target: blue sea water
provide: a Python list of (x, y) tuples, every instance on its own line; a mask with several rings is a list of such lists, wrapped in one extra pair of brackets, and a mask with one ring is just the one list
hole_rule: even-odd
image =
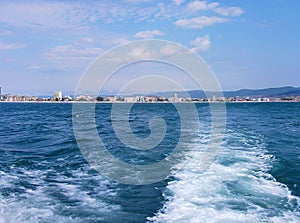
[[(107, 178), (91, 168), (88, 162), (83, 157), (77, 145), (73, 130), (72, 117), (72, 104), (56, 103), (0, 103), (0, 222), (158, 222), (300, 222), (300, 103), (237, 103), (227, 104), (227, 123), (223, 144), (213, 162), (204, 172), (199, 167), (199, 157), (208, 140), (210, 133), (210, 112), (208, 104), (196, 104), (201, 122), (201, 133), (187, 147), (194, 148), (192, 154), (187, 154), (184, 167), (170, 175), (167, 179), (153, 184), (137, 186), (122, 184)], [(140, 152), (124, 148), (112, 130), (110, 117), (111, 104), (96, 104), (96, 121), (98, 132), (110, 152), (119, 159), (132, 164), (149, 164), (167, 157), (177, 143), (180, 135), (180, 117), (172, 104), (138, 104), (134, 106), (129, 117), (131, 128), (135, 134), (142, 138), (151, 134), (148, 124), (150, 119), (155, 116), (161, 116), (166, 121), (167, 129), (165, 138), (158, 148), (150, 153)]]

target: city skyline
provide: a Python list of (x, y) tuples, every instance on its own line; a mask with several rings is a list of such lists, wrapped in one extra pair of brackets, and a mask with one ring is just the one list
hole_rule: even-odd
[(181, 98), (202, 99), (214, 97), (227, 98), (232, 98), (239, 97), (240, 99), (253, 98), (257, 99), (260, 98), (266, 98), (266, 97), (287, 99), (290, 98), (300, 98), (300, 87), (285, 86), (281, 87), (274, 88), (254, 89), (242, 89), (234, 91), (205, 91), (200, 89), (196, 90), (182, 91), (173, 91), (151, 92), (144, 93), (142, 92), (129, 93), (123, 92), (104, 92), (102, 91), (97, 94), (68, 94), (68, 92), (56, 91), (52, 92), (52, 95), (38, 95), (14, 94), (2, 92), (2, 88), (0, 85), (0, 95), (2, 100), (6, 97), (15, 98), (26, 98), (30, 101), (33, 97), (34, 100), (41, 99), (51, 99), (60, 101), (64, 99), (71, 100), (75, 98), (84, 98), (95, 99), (100, 96), (104, 98), (107, 97), (123, 98), (130, 97), (152, 97), (161, 98), (159, 97), (169, 98), (175, 95), (180, 95)]
[[(15, 94), (38, 95), (52, 94), (54, 90), (61, 90), (69, 93), (73, 92), (81, 76), (87, 67), (95, 58), (113, 47), (132, 41), (150, 38), (157, 38), (179, 43), (197, 53), (207, 62), (214, 72), (220, 83), (223, 90), (256, 89), (285, 86), (300, 86), (299, 74), (300, 60), (298, 53), (300, 49), (298, 42), (300, 35), (296, 28), (299, 23), (298, 13), (300, 6), (298, 1), (267, 0), (262, 2), (244, 1), (197, 1), (177, 0), (165, 2), (161, 1), (134, 0), (120, 1), (47, 1), (38, 0), (34, 1), (0, 1), (0, 84), (3, 88), (2, 92)], [(156, 67), (152, 67), (154, 76)], [(125, 76), (131, 75), (125, 72)]]

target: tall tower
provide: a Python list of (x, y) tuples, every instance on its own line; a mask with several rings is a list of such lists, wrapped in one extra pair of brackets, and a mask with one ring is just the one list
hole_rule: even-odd
[(178, 99), (178, 94), (176, 93), (174, 93), (174, 98), (176, 102)]

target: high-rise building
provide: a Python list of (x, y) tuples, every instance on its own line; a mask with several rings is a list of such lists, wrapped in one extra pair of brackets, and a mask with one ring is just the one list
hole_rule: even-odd
[(55, 90), (53, 99), (57, 101), (61, 101), (62, 99), (62, 91), (56, 91)]

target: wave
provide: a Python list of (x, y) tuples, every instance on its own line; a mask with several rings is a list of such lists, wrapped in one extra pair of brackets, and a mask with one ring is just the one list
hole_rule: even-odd
[(244, 134), (228, 130), (226, 134), (224, 144), (214, 162), (210, 165), (206, 171), (201, 172), (199, 162), (201, 158), (205, 142), (202, 140), (194, 151), (190, 160), (184, 167), (174, 175), (175, 179), (169, 183), (163, 195), (166, 201), (162, 209), (153, 216), (148, 218), (148, 222), (240, 222), (300, 222), (300, 213), (299, 209), (300, 201), (299, 197), (293, 196), (287, 186), (277, 181), (269, 172), (273, 163), (276, 158), (266, 150), (263, 138), (259, 136)]
[[(105, 200), (110, 197), (114, 197), (116, 193), (114, 190), (110, 189), (112, 186), (110, 182), (98, 174), (91, 174), (91, 168), (87, 165), (77, 169), (64, 171), (59, 175), (54, 169), (42, 170), (34, 170), (26, 168), (12, 166), (9, 174), (2, 171), (0, 173), (0, 183), (1, 187), (0, 200), (0, 223), (19, 222), (74, 222), (101, 221), (113, 214), (115, 211), (121, 208), (117, 205), (111, 203)], [(57, 160), (58, 163), (63, 160)]]

